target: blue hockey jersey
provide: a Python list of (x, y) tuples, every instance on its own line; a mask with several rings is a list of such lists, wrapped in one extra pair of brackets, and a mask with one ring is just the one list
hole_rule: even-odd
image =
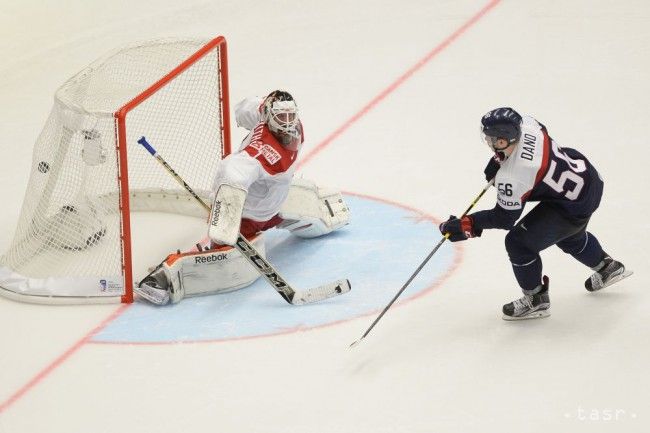
[(530, 116), (522, 116), (521, 137), (514, 151), (501, 165), (495, 178), (495, 185), (497, 189), (497, 204), (494, 209), (473, 214), (475, 228), (510, 228), (521, 215), (526, 202), (549, 202), (554, 204), (558, 209), (569, 217), (584, 218), (589, 217), (599, 206), (603, 188), (603, 181), (595, 168), (584, 155), (574, 149), (561, 147), (549, 135), (545, 127)]

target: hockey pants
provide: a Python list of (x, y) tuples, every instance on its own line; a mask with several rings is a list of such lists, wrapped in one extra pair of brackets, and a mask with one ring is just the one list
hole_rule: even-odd
[(566, 253), (571, 255), (580, 262), (589, 267), (594, 267), (599, 264), (604, 255), (603, 249), (595, 236), (585, 230), (591, 217), (577, 218), (568, 216), (551, 204), (543, 202), (534, 207), (505, 237), (505, 244), (516, 279), (525, 294), (534, 294), (541, 283), (542, 273), (542, 263), (539, 252), (555, 244)]

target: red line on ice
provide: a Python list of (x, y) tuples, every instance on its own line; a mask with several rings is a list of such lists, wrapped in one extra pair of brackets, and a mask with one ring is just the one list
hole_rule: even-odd
[[(328, 146), (337, 138), (405, 82), (436, 56), (454, 42), (460, 36), (477, 22), (488, 12), (496, 6), (502, 0), (491, 0), (480, 10), (455, 31), (404, 73), (368, 103), (359, 111), (317, 145), (300, 160), (298, 167), (302, 167)], [(23, 386), (15, 392), (5, 401), (0, 404), (0, 415), (14, 403), (46, 378), (51, 373), (91, 340), (93, 336), (99, 332), (126, 310), (130, 304), (119, 307), (99, 325), (92, 330), (37, 374)], [(428, 292), (432, 288), (423, 292)]]
[(312, 150), (302, 157), (298, 164), (298, 168), (303, 166), (328, 146), (355, 123), (369, 112), (389, 95), (409, 79), (418, 71), (444, 50), (467, 30), (498, 4), (502, 0), (492, 0), (455, 31), (399, 77), (349, 119), (317, 145)]
[[(311, 326), (306, 325), (289, 328), (273, 333), (238, 337), (215, 339), (193, 340), (183, 340), (181, 344), (210, 344), (267, 338), (276, 336), (317, 329), (326, 328), (368, 316), (375, 315), (381, 311), (381, 307), (358, 315), (323, 324)], [(402, 300), (394, 305), (393, 309), (399, 308), (409, 303), (413, 300), (421, 297), (442, 285), (453, 273), (462, 261), (462, 245), (456, 244), (456, 249), (453, 260), (449, 268), (436, 280), (431, 285), (409, 297), (403, 297)], [(412, 207), (395, 202), (387, 199), (379, 198), (363, 194), (344, 192), (345, 195), (350, 195), (387, 204), (388, 205), (398, 207), (412, 212), (416, 222), (429, 222), (433, 224), (434, 230), (441, 221), (432, 216)], [(91, 340), (86, 343), (96, 345), (120, 345), (143, 346), (153, 346), (174, 345), (180, 343), (172, 341), (151, 342), (144, 341), (140, 342), (122, 341), (95, 341)]]
[(132, 304), (123, 304), (118, 308), (108, 317), (57, 358), (5, 401), (0, 404), (0, 414), (45, 378), (54, 370), (68, 359), (92, 338), (96, 334), (104, 328)]

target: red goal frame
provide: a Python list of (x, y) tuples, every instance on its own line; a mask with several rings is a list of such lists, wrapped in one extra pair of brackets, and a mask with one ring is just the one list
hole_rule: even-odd
[(121, 298), (122, 303), (133, 303), (133, 280), (129, 190), (126, 127), (126, 119), (130, 111), (139, 105), (207, 54), (216, 49), (219, 50), (219, 67), (217, 74), (219, 80), (221, 116), (221, 128), (222, 157), (228, 155), (231, 151), (228, 72), (227, 45), (225, 37), (220, 36), (213, 39), (166, 75), (120, 108), (114, 115), (116, 122), (116, 149), (118, 162), (119, 207), (120, 205), (121, 227), (120, 237), (122, 248), (122, 270), (124, 281), (124, 293)]

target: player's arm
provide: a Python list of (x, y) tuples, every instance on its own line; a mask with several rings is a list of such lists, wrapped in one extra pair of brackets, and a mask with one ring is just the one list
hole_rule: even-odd
[(464, 240), (474, 237), (480, 237), (484, 229), (501, 229), (510, 230), (515, 224), (522, 212), (523, 208), (516, 210), (505, 209), (498, 203), (493, 209), (481, 211), (458, 218), (452, 215), (448, 220), (440, 224), (439, 228), (442, 234), (450, 233), (449, 240), (453, 242)]
[(483, 172), (484, 172), (485, 178), (488, 182), (495, 178), (499, 170), (501, 165), (499, 160), (496, 155), (491, 157)]
[[(483, 229), (502, 228), (507, 229), (513, 225), (519, 216), (520, 212), (505, 209), (497, 204), (494, 209), (486, 211), (481, 211), (474, 214), (465, 216), (460, 219), (452, 215), (447, 221), (440, 225), (440, 229), (443, 234), (449, 232), (451, 241), (465, 240), (470, 237), (480, 236)], [(497, 175), (501, 165), (497, 155), (491, 157), (483, 172), (487, 181), (493, 180)]]
[(500, 204), (496, 204), (494, 208), (489, 210), (480, 211), (470, 215), (473, 221), (473, 226), (475, 230), (492, 229), (499, 229), (510, 230), (515, 224), (521, 215), (523, 208), (515, 210), (504, 209)]
[(469, 238), (481, 236), (483, 229), (503, 229), (508, 230), (513, 227), (523, 211), (525, 192), (526, 187), (523, 184), (498, 176), (495, 183), (497, 190), (497, 204), (493, 209), (481, 211), (459, 218), (452, 216), (446, 221), (438, 226), (442, 234), (449, 233), (449, 240), (453, 242), (464, 240)]
[(522, 214), (529, 187), (525, 184), (510, 176), (497, 173), (494, 184), (497, 190), (497, 203), (493, 209), (476, 212), (470, 216), (473, 222), (473, 228), (476, 230), (491, 229), (499, 229), (510, 230)]
[(263, 98), (255, 97), (251, 97), (243, 100), (235, 105), (235, 117), (237, 125), (251, 131), (261, 120), (261, 116), (260, 107), (263, 101)]

